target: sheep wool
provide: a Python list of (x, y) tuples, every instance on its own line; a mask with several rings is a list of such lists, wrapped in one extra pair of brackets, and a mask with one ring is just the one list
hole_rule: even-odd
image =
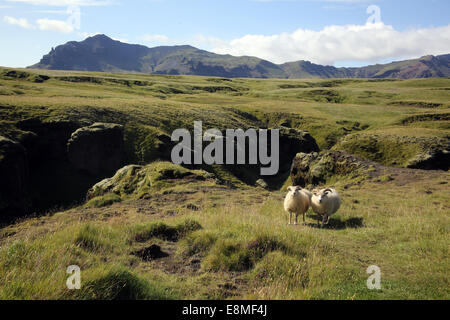
[(330, 217), (338, 211), (340, 207), (341, 203), (341, 199), (339, 195), (335, 189), (329, 188), (319, 190), (314, 190), (311, 200), (311, 204), (313, 211), (322, 217), (322, 226), (329, 223)]
[(297, 186), (288, 187), (288, 193), (285, 198), (284, 203), (284, 207), (285, 211), (289, 213), (289, 226), (292, 221), (292, 214), (296, 215), (295, 216), (295, 220), (294, 224), (297, 225), (297, 219), (299, 214), (303, 214), (303, 221), (305, 224), (305, 214), (309, 208), (310, 204), (310, 192)]

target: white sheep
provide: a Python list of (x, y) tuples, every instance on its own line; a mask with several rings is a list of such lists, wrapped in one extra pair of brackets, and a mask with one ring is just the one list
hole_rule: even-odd
[(311, 204), (313, 211), (322, 217), (322, 228), (326, 224), (328, 224), (331, 216), (339, 210), (341, 202), (341, 199), (337, 191), (331, 188), (327, 188), (319, 190), (315, 189), (313, 192), (311, 200)]
[(286, 189), (288, 189), (288, 193), (285, 198), (284, 203), (284, 207), (285, 211), (289, 213), (289, 224), (291, 226), (292, 214), (295, 214), (295, 225), (297, 225), (297, 219), (299, 214), (303, 214), (303, 223), (305, 223), (305, 214), (308, 210), (310, 205), (310, 198), (311, 194), (309, 191), (298, 186), (291, 186)]

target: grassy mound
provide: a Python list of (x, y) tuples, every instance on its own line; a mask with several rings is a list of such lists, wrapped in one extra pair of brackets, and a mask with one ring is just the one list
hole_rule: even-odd
[[(439, 158), (438, 154), (447, 154), (449, 144), (448, 139), (433, 137), (402, 136), (391, 134), (378, 133), (376, 134), (363, 133), (349, 135), (341, 139), (338, 144), (333, 147), (333, 150), (341, 150), (388, 166), (409, 167), (421, 168), (421, 163), (427, 161), (433, 161), (433, 157)], [(436, 162), (433, 168), (446, 170), (439, 165), (440, 159), (436, 159)]]
[(174, 294), (168, 293), (166, 288), (159, 283), (154, 282), (150, 282), (141, 277), (134, 272), (122, 266), (114, 266), (108, 269), (96, 270), (91, 271), (88, 275), (88, 279), (80, 291), (75, 294), (75, 298), (86, 300), (166, 300), (180, 298)]

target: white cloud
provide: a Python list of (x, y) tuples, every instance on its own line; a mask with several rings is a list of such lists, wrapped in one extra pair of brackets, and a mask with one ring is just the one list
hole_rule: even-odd
[(331, 65), (340, 61), (351, 61), (374, 62), (392, 58), (405, 57), (416, 57), (428, 54), (442, 54), (450, 52), (450, 24), (446, 26), (397, 31), (391, 26), (380, 23), (361, 25), (346, 25), (340, 26), (336, 25), (328, 26), (319, 31), (304, 29), (299, 29), (291, 33), (284, 33), (272, 35), (247, 35), (215, 46), (212, 51), (216, 53), (240, 56), (244, 55), (255, 56), (277, 63), (282, 63), (290, 61), (307, 60), (315, 63)]
[(111, 39), (122, 42), (123, 43), (129, 43), (129, 40), (125, 38), (121, 38), (111, 37)]
[(24, 3), (33, 5), (48, 6), (62, 6), (66, 7), (69, 6), (99, 6), (108, 5), (113, 3), (113, 1), (109, 0), (7, 0), (5, 1), (11, 2)]
[(33, 26), (28, 23), (27, 19), (23, 18), (16, 18), (8, 16), (4, 16), (4, 21), (9, 24), (14, 25), (16, 25), (26, 29), (33, 29)]
[(40, 30), (45, 31), (54, 31), (62, 33), (70, 33), (74, 31), (74, 27), (70, 24), (69, 24), (65, 21), (60, 20), (42, 19), (38, 19), (37, 21), (38, 27)]

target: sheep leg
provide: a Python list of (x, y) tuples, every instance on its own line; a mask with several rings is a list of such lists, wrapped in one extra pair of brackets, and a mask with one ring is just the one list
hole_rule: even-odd
[(291, 220), (292, 214), (293, 213), (289, 212), (289, 221), (288, 225), (291, 225)]
[(303, 216), (303, 225), (306, 225), (305, 218), (306, 211), (305, 213), (304, 211)]
[(323, 228), (325, 223), (325, 219), (329, 217), (326, 215), (324, 215), (322, 219), (322, 228)]
[(295, 220), (294, 225), (297, 225), (298, 224), (297, 220), (298, 222), (298, 215), (299, 214), (295, 213)]
[(330, 220), (330, 216), (327, 216), (327, 220), (326, 225), (328, 225)]

